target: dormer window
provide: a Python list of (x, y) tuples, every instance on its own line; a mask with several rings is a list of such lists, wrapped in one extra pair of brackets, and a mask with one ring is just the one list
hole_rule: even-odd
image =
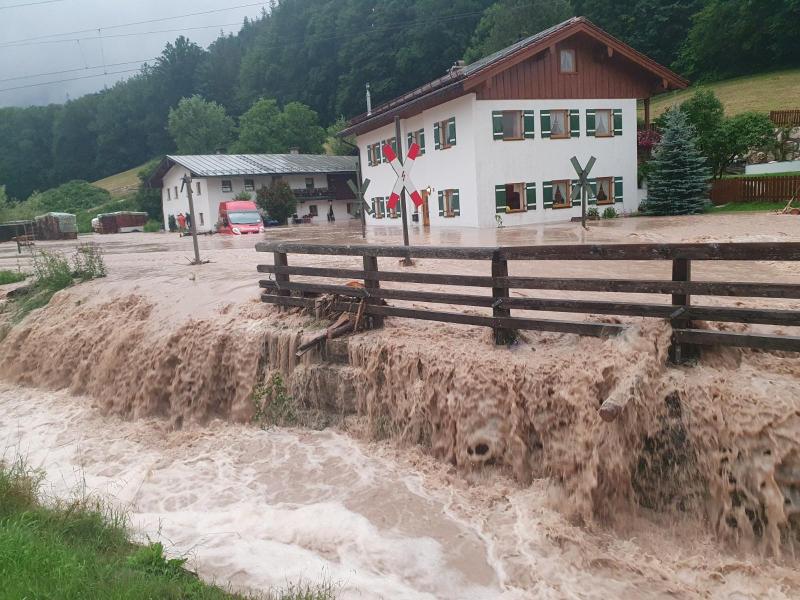
[(561, 49), (559, 53), (560, 67), (560, 72), (564, 74), (572, 74), (576, 73), (576, 57), (574, 49)]

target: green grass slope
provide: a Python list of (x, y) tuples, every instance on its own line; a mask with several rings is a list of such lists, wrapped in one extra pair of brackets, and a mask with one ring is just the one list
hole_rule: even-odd
[(687, 99), (700, 87), (711, 89), (722, 102), (728, 115), (733, 115), (748, 111), (767, 112), (774, 110), (800, 109), (800, 69), (793, 69), (743, 77), (690, 87), (686, 90), (659, 95), (652, 99), (651, 106), (652, 116), (657, 117), (673, 104), (678, 104)]
[(139, 184), (138, 173), (147, 165), (141, 165), (126, 171), (122, 172), (91, 183), (96, 186), (105, 189), (110, 192), (112, 196), (119, 197), (125, 196), (135, 191)]

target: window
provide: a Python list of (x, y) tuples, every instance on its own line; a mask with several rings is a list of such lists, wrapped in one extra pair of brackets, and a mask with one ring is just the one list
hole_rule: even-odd
[(525, 187), (525, 183), (513, 183), (505, 185), (506, 200), (507, 212), (521, 211), (525, 210), (524, 197)]
[(373, 166), (381, 163), (381, 157), (382, 155), (380, 147), (380, 143), (375, 143), (367, 146), (367, 152), (368, 164)]
[(308, 209), (310, 215), (315, 217), (318, 216), (318, 209), (317, 205), (309, 205)]
[(574, 49), (562, 49), (559, 53), (559, 69), (562, 74), (572, 74), (576, 73), (576, 57)]
[(174, 186), (174, 195), (175, 199), (178, 199), (178, 187), (176, 186)]
[(516, 140), (523, 139), (523, 134), (522, 111), (502, 111), (503, 139), (506, 140)]
[(607, 178), (598, 178), (596, 181), (596, 192), (595, 196), (598, 205), (614, 204), (615, 200), (614, 195), (614, 179), (609, 177)]
[(380, 219), (384, 218), (385, 214), (385, 198), (380, 197), (376, 197), (372, 199), (372, 205), (373, 215), (375, 219)]
[(564, 180), (560, 181), (552, 181), (553, 189), (553, 208), (567, 208), (571, 206), (571, 182), (568, 180)]
[(612, 137), (614, 133), (612, 126), (612, 110), (597, 110), (595, 113), (595, 137)]
[(201, 182), (197, 181), (199, 182), (196, 182), (196, 193), (198, 196), (201, 195)]
[(221, 188), (222, 192), (232, 192), (232, 184), (231, 180), (223, 180), (225, 179), (221, 180)]
[(506, 183), (495, 186), (496, 214), (502, 214), (520, 212), (531, 210), (536, 210), (536, 183)]
[(199, 221), (200, 225), (204, 225), (204, 215), (201, 211), (199, 214)]
[(570, 137), (569, 120), (569, 111), (565, 110), (555, 110), (550, 112), (550, 137), (554, 139), (562, 139)]
[(412, 144), (416, 143), (420, 147), (419, 155), (421, 156), (425, 154), (425, 138), (424, 129), (420, 129), (418, 130), (407, 134), (408, 142), (408, 147), (410, 148)]
[(171, 200), (171, 195), (170, 190), (167, 186), (166, 190), (167, 200)]
[(451, 117), (450, 119), (434, 123), (434, 136), (435, 148), (438, 150), (443, 150), (456, 145), (456, 126), (455, 117)]
[(244, 179), (244, 190), (247, 191), (254, 191), (255, 189), (254, 179)]
[(440, 217), (451, 218), (460, 216), (460, 207), (459, 190), (455, 189), (448, 189), (438, 191), (438, 201), (439, 215)]
[(306, 178), (305, 179), (305, 188), (309, 190), (314, 189), (315, 185), (313, 177), (308, 177)]

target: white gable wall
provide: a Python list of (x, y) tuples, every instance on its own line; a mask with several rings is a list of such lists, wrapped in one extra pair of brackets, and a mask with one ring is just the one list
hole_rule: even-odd
[[(501, 215), (504, 226), (567, 221), (581, 214), (581, 208), (556, 209), (543, 207), (543, 182), (578, 178), (569, 160), (576, 155), (583, 166), (593, 154), (598, 159), (589, 177), (623, 177), (623, 204), (614, 204), (618, 212), (634, 212), (638, 207), (637, 180), (637, 103), (635, 99), (549, 100), (518, 100), (478, 101), (470, 94), (437, 106), (408, 119), (401, 120), (402, 148), (407, 153), (406, 133), (425, 128), (426, 154), (416, 160), (410, 177), (420, 191), (429, 186), (433, 189), (429, 201), (431, 226), (496, 227), (495, 186), (507, 183), (536, 183), (537, 210)], [(365, 195), (367, 200), (390, 195), (396, 177), (389, 163), (368, 166), (367, 145), (394, 137), (395, 129), (393, 123), (357, 137), (363, 174), (371, 183)], [(507, 141), (493, 139), (492, 112), (501, 110), (535, 110), (535, 138)], [(567, 139), (541, 138), (541, 111), (560, 110), (580, 110), (580, 136)], [(623, 135), (608, 138), (586, 137), (586, 111), (590, 109), (622, 109)], [(457, 146), (435, 151), (433, 125), (445, 119), (456, 117)], [(461, 215), (453, 218), (439, 217), (436, 192), (443, 189), (459, 189)], [(401, 226), (401, 219), (368, 217), (368, 224)], [(407, 199), (409, 210), (413, 213), (413, 204)]]

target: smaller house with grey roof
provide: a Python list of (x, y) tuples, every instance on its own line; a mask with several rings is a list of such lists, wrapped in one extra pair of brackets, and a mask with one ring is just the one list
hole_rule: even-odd
[(328, 223), (327, 215), (332, 213), (337, 223), (359, 217), (359, 206), (346, 181), (356, 179), (357, 156), (306, 155), (293, 153), (289, 154), (212, 155), (170, 155), (165, 158), (149, 181), (151, 187), (161, 189), (164, 226), (168, 227), (169, 215), (189, 214), (188, 195), (182, 184), (182, 177), (188, 173), (192, 178), (192, 191), (198, 232), (215, 231), (220, 202), (235, 200), (237, 195), (246, 192), (255, 200), (257, 191), (262, 187), (270, 187), (276, 180), (283, 180), (291, 187), (297, 200), (298, 216), (311, 215), (313, 222)]

